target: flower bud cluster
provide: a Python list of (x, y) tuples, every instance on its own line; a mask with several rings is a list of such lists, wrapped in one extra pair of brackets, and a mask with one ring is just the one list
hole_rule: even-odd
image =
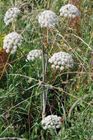
[(48, 116), (43, 119), (42, 119), (41, 123), (44, 130), (49, 129), (56, 129), (61, 127), (61, 117), (60, 117), (56, 115), (48, 115)]
[(69, 68), (73, 67), (73, 65), (74, 63), (71, 55), (65, 52), (61, 52), (63, 51), (55, 53), (54, 53), (52, 57), (49, 59), (49, 63), (53, 64), (50, 66), (55, 69), (58, 69), (63, 70), (65, 68)]
[(60, 12), (60, 16), (71, 18), (76, 18), (74, 17), (80, 16), (80, 12), (77, 7), (71, 4), (66, 4), (66, 5), (61, 7)]
[(58, 21), (58, 17), (57, 16), (53, 11), (49, 10), (46, 10), (42, 12), (38, 15), (38, 21), (42, 29), (42, 27), (47, 27), (49, 28), (54, 27), (56, 26), (54, 25), (56, 25)]
[(42, 56), (42, 50), (35, 49), (35, 50), (30, 51), (27, 56), (27, 60), (29, 61), (32, 61), (38, 58), (41, 58)]
[(8, 9), (8, 10), (5, 14), (4, 18), (4, 22), (6, 25), (6, 26), (10, 24), (12, 21), (16, 19), (20, 12), (20, 10), (16, 7), (15, 7)]
[(20, 46), (22, 42), (22, 36), (16, 32), (13, 32), (9, 33), (9, 34), (5, 36), (3, 44), (3, 49), (5, 49), (6, 53), (9, 53), (14, 54), (16, 51), (18, 46)]

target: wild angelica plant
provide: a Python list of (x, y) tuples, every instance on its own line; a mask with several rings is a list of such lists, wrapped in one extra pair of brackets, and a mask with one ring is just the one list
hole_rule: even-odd
[[(27, 44), (23, 45), (26, 46), (25, 49), (23, 48), (23, 50), (25, 52), (25, 50), (27, 51), (27, 49), (31, 49), (31, 51), (30, 52), (28, 50), (29, 54), (27, 55), (27, 62), (29, 60), (33, 61), (32, 64), (30, 66), (24, 62), (26, 64), (23, 66), (23, 64), (20, 62), (20, 68), (19, 67), (17, 67), (17, 63), (14, 64), (15, 67), (16, 67), (18, 73), (19, 72), (19, 74), (14, 74), (15, 76), (13, 80), (14, 83), (17, 76), (18, 75), (18, 78), (19, 76), (22, 76), (22, 79), (21, 78), (19, 78), (20, 80), (19, 81), (17, 81), (17, 89), (16, 86), (15, 87), (13, 87), (13, 90), (15, 88), (18, 92), (17, 95), (15, 95), (16, 94), (16, 91), (14, 95), (14, 100), (16, 100), (18, 102), (18, 109), (21, 108), (20, 105), (19, 99), (15, 99), (16, 97), (15, 96), (17, 96), (17, 97), (21, 95), (21, 99), (20, 100), (23, 99), (23, 101), (22, 101), (24, 105), (22, 106), (22, 108), (26, 106), (26, 109), (24, 109), (22, 110), (21, 113), (24, 113), (26, 115), (26, 119), (25, 119), (26, 121), (23, 120), (21, 125), (22, 127), (19, 127), (20, 126), (20, 123), (18, 118), (18, 125), (17, 128), (19, 130), (19, 132), (24, 133), (23, 131), (25, 131), (23, 129), (26, 126), (25, 124), (23, 125), (24, 121), (25, 123), (29, 123), (29, 134), (28, 134), (28, 129), (27, 130), (27, 134), (30, 135), (31, 134), (31, 137), (29, 136), (30, 139), (39, 139), (38, 136), (36, 137), (36, 134), (40, 132), (40, 139), (41, 139), (41, 131), (43, 132), (41, 128), (39, 132), (37, 127), (38, 119), (41, 116), (37, 117), (36, 113), (38, 109), (38, 114), (40, 107), (38, 103), (38, 101), (41, 102), (37, 99), (37, 94), (39, 94), (37, 88), (34, 87), (33, 81), (30, 81), (28, 85), (28, 80), (25, 80), (23, 81), (23, 77), (24, 77), (24, 79), (30, 79), (30, 77), (29, 76), (24, 75), (25, 72), (27, 72), (28, 75), (33, 75), (33, 77), (35, 76), (35, 78), (36, 78), (38, 72), (37, 71), (40, 71), (36, 69), (36, 65), (34, 64), (34, 62), (36, 58), (38, 60), (40, 58), (41, 59), (39, 62), (41, 63), (41, 60), (42, 60), (42, 66), (45, 63), (45, 70), (47, 69), (49, 69), (48, 74), (45, 72), (45, 83), (43, 83), (41, 77), (40, 77), (40, 84), (39, 87), (42, 87), (43, 90), (42, 92), (45, 90), (48, 93), (48, 97), (46, 98), (48, 102), (49, 107), (48, 106), (46, 110), (44, 109), (45, 110), (45, 114), (42, 113), (42, 121), (41, 125), (42, 125), (43, 129), (50, 129), (56, 128), (56, 126), (60, 128), (61, 126), (62, 125), (62, 133), (61, 139), (73, 139), (73, 136), (75, 139), (79, 139), (75, 137), (80, 136), (81, 139), (87, 139), (87, 138), (90, 138), (91, 139), (90, 137), (85, 138), (87, 134), (88, 131), (86, 131), (87, 128), (90, 130), (93, 130), (93, 129), (90, 129), (90, 127), (89, 124), (90, 124), (89, 121), (90, 119), (84, 119), (84, 122), (86, 121), (86, 124), (88, 124), (84, 129), (84, 123), (82, 124), (83, 121), (80, 120), (84, 117), (81, 117), (81, 119), (79, 120), (78, 124), (77, 121), (79, 117), (84, 115), (81, 115), (81, 114), (84, 114), (84, 112), (87, 112), (87, 109), (90, 110), (88, 107), (84, 111), (83, 113), (81, 113), (82, 111), (81, 110), (83, 110), (82, 108), (83, 100), (85, 104), (85, 100), (81, 98), (82, 95), (85, 94), (91, 91), (91, 84), (89, 84), (89, 88), (87, 87), (87, 85), (89, 81), (86, 80), (83, 82), (83, 80), (82, 80), (84, 77), (82, 76), (83, 74), (86, 75), (86, 73), (85, 70), (87, 71), (87, 73), (89, 73), (89, 71), (87, 71), (87, 65), (84, 66), (84, 64), (86, 62), (86, 64), (87, 64), (86, 60), (87, 58), (85, 54), (88, 54), (85, 52), (86, 51), (86, 48), (82, 49), (83, 48), (83, 44), (81, 48), (79, 48), (79, 44), (75, 44), (72, 37), (72, 40), (70, 41), (71, 44), (69, 44), (69, 39), (67, 43), (68, 46), (65, 47), (61, 46), (63, 44), (61, 42), (62, 41), (60, 38), (63, 37), (64, 40), (66, 40), (66, 36), (68, 35), (69, 38), (69, 35), (67, 31), (69, 29), (71, 31), (70, 33), (73, 32), (73, 27), (72, 28), (70, 22), (69, 23), (68, 26), (66, 26), (65, 35), (64, 32), (61, 32), (61, 29), (66, 25), (64, 24), (64, 18), (61, 17), (60, 19), (62, 19), (63, 20), (63, 23), (61, 24), (60, 29), (57, 33), (57, 36), (55, 34), (50, 35), (51, 33), (50, 32), (54, 33), (55, 32), (55, 30), (57, 31), (59, 24), (57, 24), (58, 25), (57, 28), (55, 29), (55, 17), (53, 21), (54, 23), (53, 26), (51, 24), (49, 24), (51, 26), (48, 28), (48, 23), (46, 22), (47, 20), (45, 20), (45, 23), (43, 19), (46, 17), (44, 17), (38, 20), (40, 20), (42, 19), (42, 25), (45, 25), (45, 27), (40, 26), (41, 28), (38, 28), (38, 26), (35, 27), (34, 23), (32, 18), (33, 14), (36, 14), (37, 15), (35, 12), (35, 10), (37, 11), (38, 8), (36, 7), (36, 9), (33, 10), (33, 5), (31, 10), (33, 10), (33, 12), (25, 16), (25, 15), (23, 15), (23, 19), (25, 17), (25, 19), (28, 17), (31, 19), (30, 22), (27, 24), (28, 21), (25, 20), (24, 23), (22, 23), (23, 25), (20, 26), (21, 23), (18, 23), (19, 24), (18, 27), (16, 25), (17, 29), (15, 28), (15, 30), (12, 31), (18, 32), (18, 29), (20, 29), (20, 33), (22, 31), (23, 34), (23, 36), (31, 39), (29, 42), (35, 42), (31, 44), (29, 43), (29, 46), (27, 46)], [(67, 123), (67, 128), (64, 126), (64, 124), (62, 125), (62, 123), (60, 124), (60, 127), (59, 126), (60, 120), (58, 122), (56, 118), (56, 115), (54, 115), (54, 118), (51, 119), (51, 113), (53, 117), (53, 114), (59, 114), (59, 116), (63, 115), (63, 112), (67, 118), (66, 119), (68, 119), (68, 116), (66, 116), (67, 115), (69, 114), (68, 112), (70, 112), (71, 111), (71, 117), (70, 118), (71, 119), (71, 122)], [(79, 71), (66, 71), (66, 69), (72, 68), (74, 64), (71, 51), (73, 51), (75, 53), (75, 57), (77, 57), (77, 58), (75, 58), (75, 62), (77, 58), (79, 58), (79, 67), (80, 67)], [(76, 77), (71, 79), (71, 81), (69, 79), (66, 80), (65, 76), (66, 74), (71, 73), (73, 75), (74, 72), (76, 74), (77, 73), (78, 76), (75, 77)], [(66, 100), (66, 114), (64, 110), (64, 95), (63, 94), (67, 93), (67, 95), (71, 95), (71, 98), (68, 98), (68, 100)], [(13, 119), (16, 118), (16, 114), (18, 115), (18, 117), (24, 119), (24, 117), (23, 116), (21, 117), (20, 113), (17, 112), (17, 108), (15, 104), (16, 104), (16, 102), (10, 106), (15, 105), (16, 112), (15, 111), (13, 111), (15, 114), (14, 113), (15, 117)], [(11, 47), (7, 50), (7, 47), (5, 47), (7, 52), (8, 51), (11, 54), (12, 53), (12, 48), (16, 52), (16, 47), (13, 47), (14, 46), (14, 44), (10, 45)], [(44, 46), (44, 56), (45, 56), (45, 60), (43, 62), (42, 53), (39, 54), (38, 52), (40, 50), (42, 51), (42, 48), (41, 47), (42, 45)], [(87, 38), (87, 43), (86, 42), (83, 42), (83, 39), (80, 38), (77, 36), (82, 42), (87, 44), (87, 48), (91, 44), (91, 38), (89, 44), (88, 44), (89, 35), (88, 35), (88, 38)], [(28, 31), (28, 28), (30, 29), (31, 32), (31, 37), (30, 37), (30, 34), (29, 37), (28, 36), (26, 36), (27, 34), (25, 34), (27, 30)], [(29, 100), (27, 100), (27, 103), (25, 103), (25, 99), (26, 97), (31, 96), (31, 104)], [(32, 124), (30, 124), (30, 121), (33, 123), (32, 115), (33, 117), (34, 118), (35, 115), (34, 114), (36, 114), (36, 118), (34, 119), (34, 122), (35, 122), (32, 128)], [(71, 17), (71, 14), (69, 18), (66, 17), (68, 19), (67, 21), (70, 20), (70, 17), (71, 17), (71, 21), (75, 21), (75, 18)], [(45, 138), (45, 135), (44, 135), (44, 139), (54, 139), (49, 137), (51, 137), (48, 133), (48, 136), (46, 136), (47, 138)], [(28, 72), (29, 70), (25, 70), (25, 67), (26, 67), (31, 70), (30, 71), (29, 74), (28, 74)], [(71, 46), (73, 48), (70, 50), (70, 52), (68, 50), (69, 50), (68, 46)], [(11, 92), (9, 91), (9, 96), (11, 96), (11, 100), (13, 95), (11, 94)], [(82, 86), (84, 84), (84, 87), (82, 89), (79, 90), (80, 86)], [(25, 25), (26, 24), (26, 30), (24, 29), (24, 30), (21, 30), (21, 28), (24, 28)], [(56, 94), (54, 96), (58, 97), (56, 98), (56, 100), (53, 98), (53, 94)], [(27, 106), (31, 106), (31, 108), (32, 110), (29, 109), (27, 109)], [(36, 94), (36, 96), (32, 97), (34, 92)], [(83, 30), (84, 31), (83, 33), (85, 35), (85, 26)], [(89, 107), (92, 106), (92, 103), (89, 103)], [(52, 40), (52, 37), (51, 36), (56, 36), (53, 39), (55, 40)], [(24, 84), (24, 81), (26, 81), (27, 82), (27, 85)], [(86, 21), (86, 23), (89, 23), (87, 20), (84, 19), (84, 21)], [(38, 76), (39, 79), (39, 76), (44, 76), (43, 74), (41, 74)], [(6, 101), (6, 97), (7, 95), (4, 96), (4, 99)], [(51, 104), (51, 101), (50, 98), (53, 100), (53, 103)], [(58, 103), (58, 106), (57, 105), (55, 105), (55, 101)], [(69, 0), (69, 1), (78, 1), (78, 0)], [(54, 110), (51, 109), (52, 107), (51, 106), (53, 106), (54, 107)], [(45, 134), (50, 131), (46, 131), (44, 132)], [(10, 89), (12, 90), (11, 86), (12, 84), (10, 84)], [(32, 98), (36, 97), (36, 99), (33, 99), (33, 101), (32, 101)], [(8, 74), (8, 76), (13, 75), (13, 74)], [(31, 24), (31, 27), (29, 28), (29, 24)], [(63, 54), (60, 54), (60, 52), (64, 52)], [(68, 57), (67, 53), (70, 55), (70, 57)], [(75, 87), (74, 88), (72, 88), (73, 85), (75, 85)], [(48, 21), (51, 23), (51, 20), (50, 19)], [(34, 109), (33, 108), (32, 104), (34, 104)], [(88, 30), (89, 29), (88, 26), (86, 26)], [(35, 105), (33, 101), (35, 101), (36, 104)], [(63, 110), (61, 109), (63, 104)], [(8, 129), (7, 130), (5, 129), (5, 134)], [(86, 17), (89, 15), (85, 14)], [(70, 2), (70, 4), (75, 4)], [(11, 29), (10, 30), (9, 33), (11, 33)], [(72, 41), (73, 41), (73, 43), (74, 45), (72, 45)], [(82, 65), (82, 70), (80, 66)], [(80, 97), (80, 99), (78, 100), (78, 97)], [(80, 101), (82, 101), (82, 103), (80, 104)], [(61, 99), (60, 96), (62, 97), (62, 101)], [(25, 110), (25, 113), (22, 111)], [(22, 131), (19, 129), (22, 128)], [(41, 33), (40, 33), (40, 29), (41, 29)], [(40, 36), (42, 32), (42, 36)], [(40, 38), (38, 39), (38, 35)], [(34, 72), (34, 68), (35, 68), (35, 72)], [(38, 80), (37, 79), (35, 79), (38, 82)], [(80, 85), (80, 83), (84, 83)], [(75, 117), (74, 117), (74, 113), (75, 113)], [(31, 115), (31, 119), (30, 119), (30, 115)], [(15, 120), (13, 120), (13, 122), (15, 122)], [(81, 126), (79, 126), (81, 122)], [(32, 132), (32, 130), (36, 132)], [(85, 130), (83, 132), (80, 131)], [(50, 43), (53, 42), (54, 44)], [(86, 8), (84, 9), (86, 11)], [(36, 19), (35, 19), (35, 22), (36, 22)], [(83, 23), (83, 20), (82, 20), (82, 23)], [(35, 29), (35, 32), (34, 32), (34, 29)], [(86, 34), (89, 34), (89, 33), (86, 33)], [(9, 46), (9, 45), (6, 45), (6, 46)], [(15, 69), (12, 67), (12, 69)], [(9, 81), (7, 82), (9, 84)], [(21, 84), (23, 87), (21, 87)], [(30, 87), (27, 87), (27, 85)], [(76, 96), (78, 94), (78, 97)], [(60, 98), (59, 101), (58, 98)], [(61, 102), (61, 105), (60, 105), (60, 102)], [(12, 118), (9, 116), (9, 118)], [(30, 133), (30, 130), (31, 130), (31, 133)], [(32, 136), (32, 135), (35, 135), (35, 136)], [(50, 66), (52, 67), (51, 69)], [(15, 123), (14, 125), (17, 124)], [(30, 2), (32, 2), (31, 0)], [(84, 1), (83, 3), (85, 3)], [(31, 15), (31, 17), (29, 15)], [(32, 24), (34, 25), (32, 26)], [(71, 27), (70, 29), (69, 27)], [(24, 61), (23, 59), (22, 61)], [(20, 69), (20, 71), (18, 71)], [(36, 71), (37, 73), (35, 73)], [(22, 74), (20, 74), (21, 72)], [(83, 77), (82, 79), (81, 77)], [(32, 78), (33, 80), (34, 78)], [(78, 78), (79, 80), (77, 80)], [(5, 81), (4, 83), (6, 83)], [(68, 84), (68, 82), (70, 83)], [(86, 82), (87, 84), (85, 84)], [(32, 87), (34, 87), (33, 89)], [(25, 92), (27, 93), (25, 94)], [(23, 94), (21, 95), (21, 93)], [(61, 96), (60, 94), (62, 94)], [(2, 98), (2, 96), (0, 96)], [(45, 102), (46, 100), (44, 100)], [(75, 101), (75, 103), (73, 103)], [(33, 112), (32, 110), (34, 110)], [(73, 117), (75, 118), (73, 119)], [(28, 120), (26, 120), (28, 118)], [(12, 121), (10, 121), (11, 123)], [(79, 127), (81, 128), (79, 129)], [(60, 8), (58, 9), (59, 10)], [(47, 19), (48, 17), (46, 18)], [(10, 26), (7, 26), (10, 27)], [(36, 51), (35, 51), (36, 48)], [(19, 55), (19, 52), (18, 55)], [(1, 57), (1, 54), (0, 54)], [(15, 55), (14, 55), (15, 58)], [(24, 59), (25, 59), (25, 56)], [(47, 75), (50, 74), (50, 75)], [(22, 83), (21, 80), (22, 80)], [(73, 82), (70, 82), (73, 81)], [(78, 84), (77, 84), (78, 81)], [(8, 86), (6, 87), (7, 88)], [(48, 90), (47, 90), (48, 87)], [(42, 98), (45, 99), (45, 98)], [(86, 101), (87, 101), (87, 98)], [(3, 105), (0, 105), (3, 106)], [(0, 107), (3, 108), (3, 107)], [(11, 108), (9, 109), (10, 110)], [(75, 107), (75, 110), (74, 110)], [(79, 111), (76, 111), (79, 110)], [(10, 115), (11, 113), (9, 114)], [(91, 135), (91, 134), (88, 134)], [(65, 1), (64, 2), (65, 3)], [(76, 4), (75, 5), (76, 6)], [(83, 16), (83, 14), (82, 15)], [(24, 31), (25, 30), (25, 32)], [(60, 33), (60, 35), (59, 34)], [(62, 35), (61, 34), (62, 33)], [(85, 39), (85, 37), (84, 38)], [(85, 46), (85, 44), (84, 45)], [(76, 63), (77, 64), (77, 62)], [(41, 71), (40, 72), (41, 73)], [(41, 88), (40, 89), (41, 90)], [(3, 100), (2, 101), (3, 102)], [(84, 106), (83, 107), (84, 108)], [(7, 117), (7, 115), (6, 116)], [(6, 127), (6, 125), (5, 126)]]
[(42, 79), (43, 77), (42, 81), (43, 95), (42, 94), (43, 98), (42, 97), (43, 101), (43, 106), (42, 117), (43, 119), (46, 115), (46, 109), (47, 95), (47, 93), (48, 95), (47, 90), (45, 86), (46, 81), (47, 83), (46, 79), (47, 75), (46, 76), (47, 70), (48, 56), (47, 57), (48, 53), (46, 48), (48, 47), (48, 33), (49, 29), (55, 28), (55, 26), (58, 22), (58, 20), (57, 16), (53, 11), (49, 10), (46, 10), (44, 11), (38, 15), (38, 21), (41, 27), (41, 30), (44, 30), (45, 27), (45, 31), (46, 31), (44, 35), (44, 39), (45, 38), (42, 42), (43, 42), (42, 47)]
[[(82, 17), (82, 23), (81, 21), (82, 28), (83, 38), (80, 38), (77, 34), (79, 30), (75, 31), (71, 23), (74, 23), (77, 18), (71, 18), (71, 22), (69, 24), (65, 24), (65, 21), (69, 21), (70, 19), (66, 17), (67, 19), (57, 16), (61, 21), (60, 27), (58, 23), (57, 29), (53, 24), (53, 28), (47, 28), (47, 23), (45, 28), (37, 26), (36, 19), (38, 9), (42, 7), (44, 11), (51, 9), (53, 0), (41, 2), (46, 4), (44, 5), (32, 6), (34, 2), (39, 3), (35, 0), (25, 0), (21, 7), (22, 13), (26, 10), (22, 18), (22, 22), (16, 22), (19, 25), (14, 28), (13, 32), (17, 32), (18, 34), (22, 33), (24, 37), (24, 41), (21, 53), (28, 52), (30, 53), (27, 56), (27, 60), (32, 61), (27, 63), (25, 62), (23, 54), (21, 60), (19, 49), (16, 57), (11, 54), (12, 49), (10, 46), (9, 53), (13, 56), (10, 58), (19, 58), (14, 60), (14, 63), (10, 63), (9, 71), (6, 75), (8, 80), (0, 81), (1, 90), (0, 88), (0, 108), (1, 115), (0, 119), (3, 121), (0, 121), (0, 132), (3, 131), (2, 134), (7, 136), (13, 135), (20, 135), (20, 137), (29, 137), (28, 139), (36, 140), (37, 139), (52, 139), (50, 140), (58, 139), (67, 139), (71, 140), (74, 138), (75, 140), (82, 139), (92, 139), (92, 135), (93, 126), (92, 122), (93, 114), (92, 107), (93, 109), (92, 100), (92, 89), (93, 85), (92, 83), (93, 79), (91, 77), (92, 73), (91, 72), (89, 63), (90, 55), (87, 49), (92, 46), (92, 21), (91, 15), (93, 14), (92, 9), (92, 2), (86, 1), (82, 1)], [(37, 50), (42, 50), (42, 45), (44, 45), (46, 57), (46, 63), (45, 67), (49, 70), (45, 77), (46, 81), (44, 84), (42, 81), (42, 74), (40, 64), (41, 66), (42, 53), (40, 58), (38, 53), (33, 51)], [(40, 115), (41, 115), (40, 100), (39, 98), (43, 89), (41, 91), (41, 87), (45, 89), (48, 94), (47, 99), (47, 106), (45, 112), (46, 116), (42, 117), (42, 122)], [(58, 133), (56, 133), (57, 138), (56, 139), (54, 133), (50, 134), (51, 133), (50, 129), (56, 129), (56, 126), (60, 128), (62, 125), (60, 138), (58, 137)], [(55, 3), (55, 9), (59, 10), (61, 7), (67, 0), (56, 0)], [(56, 53), (60, 54), (60, 52), (68, 53), (72, 58), (72, 50), (76, 60), (69, 59), (64, 55), (55, 55)], [(0, 52), (0, 65), (4, 65), (6, 53), (5, 52)], [(81, 0), (69, 0), (69, 3), (74, 5), (80, 10), (76, 3), (81, 2)], [(74, 70), (75, 71), (65, 70), (73, 67), (74, 63), (79, 66), (76, 71), (76, 66)], [(56, 114), (63, 117), (63, 121), (61, 124), (59, 119), (55, 118), (57, 116), (52, 114)], [(71, 40), (69, 39), (72, 34), (78, 38), (79, 44), (75, 43), (76, 40), (77, 39), (71, 36)], [(12, 33), (11, 22), (8, 27), (5, 28), (10, 30), (9, 33)], [(0, 23), (1, 27), (0, 31), (2, 31), (3, 22), (1, 20), (1, 14), (0, 15)], [(64, 98), (65, 95), (69, 96), (66, 101), (66, 109), (64, 103), (65, 103)], [(46, 131), (42, 131), (41, 127), (38, 126), (40, 121), (43, 129), (49, 129)], [(26, 6), (29, 8), (31, 13), (28, 13)], [(65, 40), (66, 46), (63, 46), (63, 39)], [(35, 63), (34, 64), (36, 58), (38, 62), (39, 66)], [(7, 127), (12, 123), (12, 128)], [(48, 9), (44, 6), (48, 3), (49, 6), (46, 6)], [(77, 28), (75, 24), (73, 24), (75, 29)], [(32, 19), (35, 15), (35, 21)], [(36, 85), (33, 84), (35, 79)], [(14, 133), (10, 132), (11, 128)], [(0, 4), (0, 10), (2, 14), (0, 2)], [(15, 18), (12, 23), (15, 23)], [(88, 98), (81, 98), (86, 96)], [(58, 30), (57, 35), (55, 32)], [(20, 3), (24, 1), (20, 0)], [(66, 77), (68, 73), (69, 77)], [(4, 83), (2, 87), (1, 83)], [(78, 19), (76, 22), (79, 23)], [(40, 83), (38, 82), (40, 78)], [(58, 126), (60, 122), (60, 127)], [(56, 6), (56, 2), (58, 3)], [(64, 120), (66, 120), (64, 124)], [(52, 66), (52, 68), (49, 67)]]
[[(47, 76), (48, 62), (51, 64), (52, 64), (52, 68), (56, 69), (54, 70), (59, 70), (63, 71), (64, 69), (68, 69), (73, 67), (74, 63), (72, 56), (68, 53), (61, 51), (60, 52), (58, 51), (51, 56), (48, 61), (48, 45), (49, 45), (48, 38), (49, 33), (51, 30), (54, 31), (56, 27), (57, 24), (58, 26), (58, 17), (53, 11), (49, 10), (44, 10), (44, 11), (40, 13), (37, 17), (38, 17), (38, 22), (40, 26), (41, 32), (41, 34), (44, 30), (44, 33), (42, 37), (42, 48), (40, 49), (34, 49), (29, 52), (27, 56), (27, 60), (30, 61), (32, 61), (36, 59), (41, 58), (42, 62), (42, 79), (41, 83), (42, 89), (42, 125), (43, 125), (47, 126), (43, 129), (51, 128), (55, 128), (53, 127), (60, 128), (61, 126), (61, 117), (59, 117), (56, 115), (52, 115), (46, 116), (46, 111), (47, 99), (48, 91), (46, 87), (47, 81)], [(7, 35), (4, 40), (4, 44), (3, 48), (4, 48), (6, 52), (12, 54), (16, 52), (17, 48), (21, 45), (22, 41), (22, 36), (16, 32), (16, 30), (15, 28), (15, 32), (12, 32)], [(60, 11), (60, 15), (63, 16), (71, 18), (75, 18), (76, 16), (80, 16), (80, 13), (78, 9), (74, 6), (70, 4), (69, 4), (62, 7), (61, 7)], [(6, 25), (7, 25), (15, 20), (15, 19), (20, 12), (20, 10), (17, 10), (19, 11), (9, 8), (12, 9), (5, 13), (5, 18), (4, 20)], [(52, 121), (53, 119), (53, 123)]]
[[(46, 79), (47, 75), (48, 59), (48, 55), (47, 48), (49, 43), (48, 42), (48, 34), (51, 29), (54, 30), (56, 25), (58, 24), (58, 17), (53, 11), (49, 10), (46, 10), (42, 12), (38, 15), (38, 23), (40, 24), (41, 30), (42, 32), (44, 29), (44, 40), (42, 40), (43, 44), (42, 45), (42, 50), (36, 50), (36, 49), (29, 52), (29, 54), (27, 56), (27, 60), (32, 61), (37, 58), (42, 58), (42, 88), (43, 92), (42, 97), (42, 119), (46, 116), (46, 112), (47, 96), (47, 90), (46, 86), (45, 86), (47, 82)], [(61, 71), (62, 70), (65, 68), (69, 68), (73, 66), (73, 60), (71, 56), (67, 53), (63, 52), (57, 52), (59, 53), (54, 53), (54, 54), (49, 60), (50, 63), (52, 63), (52, 68), (54, 65), (57, 70), (59, 67)], [(22, 39), (21, 35), (15, 32), (12, 32), (5, 37), (4, 41), (4, 45), (3, 47), (7, 53), (11, 53), (12, 54), (16, 52), (18, 46), (21, 45)], [(13, 9), (9, 8), (11, 9), (7, 11), (5, 15), (5, 18), (8, 26), (8, 23), (13, 22), (19, 13), (20, 10), (11, 8)], [(61, 13), (62, 11), (62, 7), (60, 11)], [(9, 15), (9, 18), (6, 17)], [(77, 10), (76, 8), (75, 10)]]

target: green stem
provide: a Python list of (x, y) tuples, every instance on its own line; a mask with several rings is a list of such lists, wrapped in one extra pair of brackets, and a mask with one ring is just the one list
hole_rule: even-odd
[(42, 114), (42, 118), (44, 118), (46, 114), (45, 111), (46, 113), (46, 105), (47, 97), (47, 93), (45, 85), (46, 79), (46, 67), (45, 66), (46, 62), (46, 58), (44, 46), (42, 48), (42, 79), (43, 85), (42, 83), (43, 96), (42, 94), (43, 102), (43, 107)]
[(46, 111), (47, 97), (47, 90), (45, 86), (46, 80), (47, 66), (47, 57), (46, 48), (44, 47), (48, 47), (46, 46), (45, 45), (45, 41), (48, 46), (48, 41), (47, 37), (48, 39), (48, 29), (46, 32), (45, 38), (46, 37), (43, 43), (42, 48), (42, 84), (43, 82), (42, 87), (43, 92), (42, 95), (42, 117), (43, 119), (46, 115)]

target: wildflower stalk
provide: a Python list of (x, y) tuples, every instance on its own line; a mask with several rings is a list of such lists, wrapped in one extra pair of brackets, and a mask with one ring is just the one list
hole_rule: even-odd
[(46, 99), (47, 101), (46, 97), (47, 98), (45, 85), (46, 79), (46, 74), (45, 65), (46, 61), (45, 56), (46, 58), (45, 54), (45, 50), (43, 45), (42, 50), (42, 83), (43, 81), (42, 88), (43, 92), (42, 97), (43, 102), (42, 111), (42, 118), (46, 117), (45, 116), (46, 106)]
[(15, 33), (16, 29), (16, 18), (12, 23), (12, 29)]
[(48, 39), (48, 33), (49, 29), (53, 28), (57, 23), (58, 19), (57, 20), (57, 16), (53, 11), (49, 10), (46, 10), (42, 12), (38, 15), (38, 21), (41, 27), (41, 28), (46, 29), (42, 31), (44, 32), (43, 34), (43, 38), (42, 53), (42, 93), (43, 91), (42, 96), (42, 119), (46, 116), (46, 112), (47, 96), (47, 89), (45, 85), (47, 81), (47, 59), (48, 61), (47, 57), (48, 59), (47, 55)]
[(47, 69), (47, 55), (46, 48), (48, 45), (48, 30), (47, 28), (45, 34), (44, 32), (45, 38), (43, 39), (42, 52), (42, 91), (43, 89), (42, 98), (42, 117), (43, 119), (46, 115), (46, 105), (47, 103), (46, 104), (47, 100), (47, 90), (45, 86), (45, 85), (47, 78), (46, 80), (47, 75), (46, 77)]

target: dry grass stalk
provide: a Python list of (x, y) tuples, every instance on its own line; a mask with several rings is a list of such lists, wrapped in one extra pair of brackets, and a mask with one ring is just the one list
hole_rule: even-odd
[[(74, 19), (70, 19), (69, 22), (69, 26), (74, 29), (75, 29), (78, 35), (80, 36), (81, 32), (80, 34), (80, 22), (81, 18), (79, 17), (75, 17)], [(69, 0), (69, 3), (75, 5), (80, 11), (80, 8), (81, 0)]]
[[(6, 68), (5, 67), (7, 60), (8, 55), (6, 53), (3, 49), (0, 51), (0, 75), (2, 75), (3, 69), (5, 72)], [(5, 70), (4, 70), (4, 69), (5, 69)]]

